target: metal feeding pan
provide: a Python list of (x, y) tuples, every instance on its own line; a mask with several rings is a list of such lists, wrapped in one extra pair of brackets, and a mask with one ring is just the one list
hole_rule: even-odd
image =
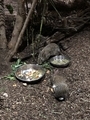
[(30, 82), (28, 83), (33, 82), (35, 82), (41, 79), (45, 74), (45, 70), (41, 65), (33, 64), (26, 64), (18, 68), (16, 72), (15, 73), (16, 78), (20, 80), (21, 81), (26, 82)]
[(66, 67), (70, 64), (71, 60), (69, 56), (63, 54), (61, 55), (52, 57), (50, 60), (51, 65), (55, 66), (56, 67)]

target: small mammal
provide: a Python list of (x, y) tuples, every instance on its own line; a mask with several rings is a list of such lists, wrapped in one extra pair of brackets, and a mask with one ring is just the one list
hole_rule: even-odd
[(38, 64), (41, 64), (48, 60), (51, 56), (58, 55), (60, 54), (60, 50), (58, 45), (54, 43), (51, 43), (49, 44), (43, 48), (40, 52), (38, 56)]
[(59, 101), (63, 101), (63, 100), (67, 99), (67, 98), (69, 94), (69, 90), (68, 86), (66, 82), (66, 79), (62, 76), (58, 74), (54, 74), (54, 76), (52, 78), (51, 82), (53, 91), (55, 98), (59, 100)]

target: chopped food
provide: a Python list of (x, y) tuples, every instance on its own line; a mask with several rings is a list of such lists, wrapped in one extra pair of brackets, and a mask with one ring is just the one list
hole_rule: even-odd
[(26, 70), (22, 70), (16, 74), (22, 79), (27, 79), (27, 81), (39, 79), (41, 76), (42, 78), (42, 72), (38, 70), (33, 69), (30, 69)]
[(70, 61), (66, 59), (58, 60), (60, 59), (56, 59), (50, 62), (53, 64), (60, 65), (62, 65), (66, 64)]

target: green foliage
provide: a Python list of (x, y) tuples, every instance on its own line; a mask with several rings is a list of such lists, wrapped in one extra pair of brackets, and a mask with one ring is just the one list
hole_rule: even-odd
[(18, 68), (23, 65), (27, 63), (21, 61), (21, 59), (18, 59), (16, 62), (11, 65), (12, 71), (11, 73), (6, 76), (3, 77), (3, 78), (11, 80), (15, 80), (15, 73), (17, 69)]
[(14, 73), (13, 71), (12, 73), (8, 74), (8, 75), (3, 77), (3, 78), (11, 80), (15, 80)]
[(21, 61), (21, 59), (18, 59), (16, 62), (11, 65), (12, 70), (15, 71), (17, 70), (17, 68), (24, 64), (26, 64), (26, 63)]
[(46, 63), (42, 64), (42, 67), (51, 71), (53, 68), (50, 64), (49, 62), (44, 62)]

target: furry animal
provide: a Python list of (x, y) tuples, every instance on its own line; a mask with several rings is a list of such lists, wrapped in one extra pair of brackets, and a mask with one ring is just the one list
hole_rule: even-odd
[(68, 86), (66, 82), (66, 78), (64, 78), (64, 77), (60, 75), (55, 73), (52, 78), (52, 85), (53, 91), (55, 98), (61, 101), (65, 100), (65, 98), (66, 100), (69, 94), (69, 90)]
[(60, 50), (58, 45), (54, 43), (51, 43), (47, 45), (47, 46), (42, 49), (42, 52), (41, 50), (38, 56), (38, 64), (42, 64), (46, 61), (52, 56), (59, 55), (60, 54)]

